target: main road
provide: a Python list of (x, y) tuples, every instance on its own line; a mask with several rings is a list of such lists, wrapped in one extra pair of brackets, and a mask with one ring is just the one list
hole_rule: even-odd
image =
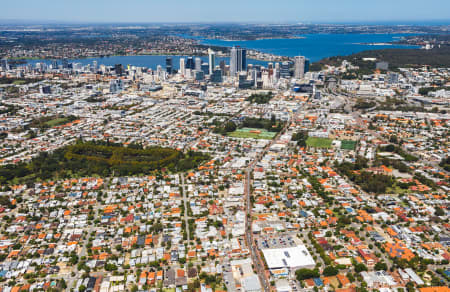
[(265, 292), (270, 292), (270, 282), (265, 272), (265, 268), (264, 262), (261, 258), (259, 254), (257, 246), (254, 240), (251, 225), (252, 227), (252, 213), (251, 194), (252, 196), (251, 187), (251, 178), (253, 170), (255, 166), (264, 156), (270, 148), (286, 130), (289, 127), (291, 119), (289, 119), (283, 128), (256, 157), (253, 161), (249, 163), (249, 164), (245, 170), (245, 188), (244, 192), (245, 198), (245, 208), (246, 212), (245, 227), (245, 237), (247, 246), (249, 249), (252, 260), (263, 288)]

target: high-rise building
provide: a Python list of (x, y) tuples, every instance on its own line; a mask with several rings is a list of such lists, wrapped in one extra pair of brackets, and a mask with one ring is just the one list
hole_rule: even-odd
[(283, 78), (290, 78), (290, 63), (286, 61), (284, 62), (282, 62), (280, 70), (280, 77)]
[(230, 75), (234, 76), (235, 74), (239, 72), (244, 71), (247, 69), (246, 58), (246, 49), (244, 48), (238, 47), (234, 47), (231, 49), (230, 58)]
[(196, 81), (200, 81), (204, 80), (204, 73), (203, 71), (199, 71), (195, 70), (194, 73), (195, 79)]
[(214, 51), (210, 49), (208, 50), (209, 60), (209, 74), (212, 74), (215, 67), (216, 55)]
[(69, 69), (71, 68), (69, 64), (69, 60), (68, 62), (67, 59), (63, 59), (62, 63), (63, 67), (63, 69)]
[(58, 61), (56, 60), (52, 60), (52, 69), (58, 69)]
[(124, 70), (123, 71), (123, 67), (122, 64), (115, 64), (114, 69), (114, 70), (116, 74), (116, 75), (120, 76), (122, 75)]
[(184, 58), (180, 58), (180, 73), (183, 75), (185, 75), (186, 71), (185, 60)]
[(95, 72), (96, 73), (98, 69), (98, 62), (94, 60), (93, 63), (93, 67), (92, 68), (93, 72)]
[(210, 81), (214, 83), (221, 83), (222, 81), (222, 70), (218, 67), (216, 67), (210, 76)]
[(198, 71), (201, 71), (201, 66), (202, 62), (201, 58), (197, 57), (196, 59), (195, 57), (195, 67), (194, 69)]
[(201, 71), (203, 71), (205, 75), (208, 75), (210, 71), (209, 70), (209, 64), (205, 62), (201, 64)]
[(4, 58), (0, 60), (0, 68), (6, 71), (7, 70), (9, 70), (9, 67), (7, 58)]
[(222, 72), (225, 72), (226, 70), (226, 62), (223, 60), (221, 60), (220, 63), (220, 65), (219, 65)]
[(305, 57), (303, 56), (296, 56), (294, 59), (294, 78), (299, 79), (300, 79), (304, 78), (305, 68)]
[(173, 62), (172, 57), (168, 57), (170, 56), (166, 57), (166, 71), (168, 74), (172, 74), (173, 68)]
[(195, 68), (194, 60), (193, 57), (189, 57), (187, 58), (186, 69), (194, 70)]

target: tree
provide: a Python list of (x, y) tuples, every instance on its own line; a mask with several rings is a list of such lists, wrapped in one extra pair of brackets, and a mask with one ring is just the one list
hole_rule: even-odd
[(225, 131), (228, 132), (234, 132), (236, 130), (236, 126), (234, 122), (230, 121), (226, 123), (225, 127)]
[(356, 263), (355, 265), (354, 263), (355, 272), (359, 273), (363, 271), (367, 271), (368, 270), (366, 266), (364, 264), (360, 263)]
[(438, 207), (435, 209), (435, 215), (438, 216), (444, 216), (445, 214), (444, 210), (442, 208)]
[(296, 277), (298, 281), (299, 281), (312, 278), (316, 278), (320, 276), (318, 270), (314, 270), (303, 268), (296, 271)]
[(377, 262), (379, 263), (376, 263), (375, 267), (374, 267), (376, 271), (384, 270), (385, 271), (387, 270), (387, 266), (386, 263), (382, 262)]
[(327, 266), (323, 271), (323, 275), (328, 277), (329, 276), (333, 276), (337, 275), (339, 271), (336, 267), (332, 266)]

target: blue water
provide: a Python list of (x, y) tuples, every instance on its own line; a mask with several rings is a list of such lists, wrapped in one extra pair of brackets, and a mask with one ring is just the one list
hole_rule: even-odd
[(239, 46), (257, 50), (262, 52), (291, 57), (301, 55), (305, 56), (313, 62), (318, 61), (324, 58), (333, 56), (344, 55), (348, 55), (362, 51), (389, 48), (418, 48), (418, 46), (400, 45), (367, 45), (367, 43), (386, 43), (398, 40), (409, 34), (304, 34), (301, 39), (268, 39), (248, 41), (232, 41), (205, 39), (198, 38), (202, 44), (208, 45), (227, 46)]
[[(300, 39), (269, 39), (249, 41), (236, 41), (214, 40), (200, 38), (196, 38), (203, 44), (208, 45), (223, 46), (230, 47), (234, 45), (282, 56), (292, 56), (302, 55), (307, 57), (313, 62), (320, 60), (327, 57), (342, 55), (348, 55), (366, 50), (373, 50), (387, 48), (418, 48), (418, 46), (398, 45), (369, 45), (366, 43), (389, 43), (401, 39), (409, 34), (306, 34)], [(166, 56), (157, 56), (150, 55), (146, 56), (116, 56), (100, 58), (95, 58), (73, 59), (68, 61), (78, 63), (83, 65), (92, 64), (93, 61), (97, 61), (99, 65), (103, 64), (109, 66), (113, 66), (116, 64), (131, 65), (156, 69), (159, 64), (165, 69), (165, 60)], [(182, 57), (187, 58), (187, 56), (172, 56), (174, 69), (179, 69), (179, 61)], [(247, 63), (251, 64), (267, 66), (268, 62), (249, 59)], [(47, 64), (51, 64), (51, 60), (28, 60), (29, 63), (34, 65), (39, 62), (43, 62)], [(229, 65), (229, 58), (221, 58), (217, 57), (216, 60), (217, 65), (222, 59)], [(201, 57), (203, 62), (208, 62), (208, 56)], [(58, 61), (60, 65), (62, 61)]]

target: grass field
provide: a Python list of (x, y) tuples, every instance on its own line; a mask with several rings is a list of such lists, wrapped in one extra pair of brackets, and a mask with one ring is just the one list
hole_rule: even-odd
[(306, 141), (307, 146), (319, 148), (331, 148), (332, 142), (332, 140), (328, 138), (309, 137), (308, 138)]
[(50, 127), (58, 126), (64, 124), (68, 123), (70, 120), (67, 118), (57, 118), (46, 122), (45, 124)]
[(24, 80), (16, 80), (12, 83), (15, 85), (22, 85), (26, 83), (26, 81)]
[[(266, 129), (246, 128), (240, 128), (242, 129), (237, 129), (236, 131), (228, 133), (227, 135), (231, 137), (240, 138), (247, 138), (262, 139), (266, 139), (270, 140), (278, 133), (274, 132), (270, 132), (265, 130)], [(252, 132), (250, 131), (259, 131), (259, 133)]]
[(357, 142), (356, 141), (346, 140), (342, 140), (341, 143), (341, 149), (348, 150), (355, 150)]

